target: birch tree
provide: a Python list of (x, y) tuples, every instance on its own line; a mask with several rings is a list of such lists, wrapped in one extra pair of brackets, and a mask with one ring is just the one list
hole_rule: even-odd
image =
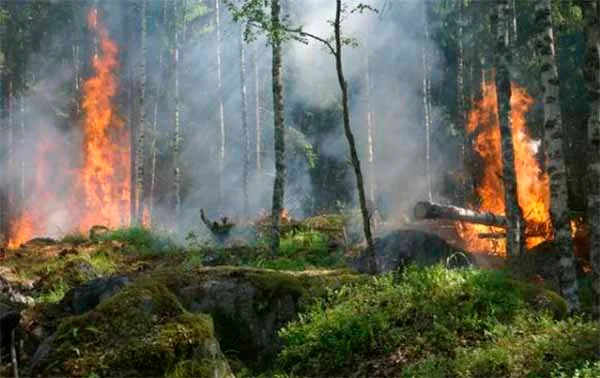
[(259, 67), (259, 55), (257, 43), (254, 43), (253, 59), (254, 77), (254, 88), (255, 110), (255, 135), (256, 143), (255, 147), (256, 161), (256, 171), (257, 175), (262, 174), (262, 129), (261, 106), (261, 87)]
[(243, 176), (242, 180), (243, 202), (243, 213), (246, 220), (249, 216), (249, 200), (248, 189), (249, 185), (250, 153), (250, 140), (248, 122), (246, 76), (246, 56), (242, 29), (239, 40), (240, 64), (240, 93), (242, 110), (241, 108), (242, 133), (243, 155)]
[(139, 99), (139, 108), (137, 142), (137, 150), (135, 155), (136, 159), (135, 184), (134, 190), (137, 203), (136, 208), (136, 223), (140, 224), (143, 218), (144, 204), (144, 173), (145, 151), (146, 118), (145, 103), (146, 81), (146, 61), (147, 49), (146, 44), (147, 30), (147, 20), (146, 16), (147, 0), (142, 0), (141, 4), (140, 25), (140, 51), (139, 78), (140, 82)]
[[(181, 218), (181, 179), (180, 156), (180, 144), (181, 140), (180, 121), (180, 92), (179, 73), (180, 69), (179, 65), (180, 55), (180, 39), (179, 22), (174, 22), (173, 64), (174, 97), (173, 126), (173, 155), (174, 177), (175, 216), (176, 222)], [(179, 4), (179, 0), (175, 0), (173, 8), (175, 20), (179, 20), (180, 15)]]
[(576, 263), (570, 229), (568, 202), (567, 177), (563, 151), (564, 141), (564, 131), (560, 104), (559, 89), (559, 78), (554, 45), (554, 37), (551, 14), (551, 0), (538, 0), (535, 9), (535, 18), (540, 29), (535, 42), (535, 46), (541, 61), (541, 78), (543, 91), (544, 117), (544, 140), (546, 159), (546, 166), (550, 181), (550, 212), (553, 228), (555, 245), (560, 254), (560, 288), (562, 295), (566, 298), (568, 306), (570, 312), (576, 312), (580, 308), (576, 270)]
[(587, 202), (590, 245), (590, 257), (593, 273), (593, 289), (594, 295), (593, 314), (596, 319), (600, 319), (600, 14), (600, 0), (587, 0), (582, 2), (584, 12), (586, 44), (584, 62), (584, 79), (590, 110), (587, 126), (588, 136), (588, 195)]
[(511, 82), (509, 69), (511, 61), (511, 52), (509, 46), (509, 31), (507, 27), (508, 21), (509, 0), (498, 0), (496, 12), (492, 17), (492, 24), (496, 32), (496, 39), (495, 61), (496, 73), (495, 78), (497, 94), (499, 123), (500, 127), (503, 168), (502, 172), (504, 185), (505, 209), (509, 224), (507, 231), (507, 255), (512, 256), (520, 256), (524, 250), (524, 243), (523, 236), (524, 224), (522, 211), (518, 203), (514, 151), (512, 139), (512, 129), (510, 113), (511, 87)]
[(430, 104), (431, 100), (430, 74), (428, 48), (427, 46), (429, 42), (429, 29), (427, 13), (427, 7), (428, 1), (423, 1), (423, 22), (424, 38), (425, 42), (421, 48), (423, 76), (422, 79), (422, 94), (424, 114), (425, 140), (425, 159), (426, 167), (425, 171), (427, 186), (427, 193), (429, 201), (433, 201), (432, 188), (431, 163), (431, 108)]
[(226, 138), (225, 131), (223, 90), (222, 73), (222, 52), (220, 3), (221, 0), (215, 0), (215, 12), (216, 44), (217, 72), (218, 110), (217, 116), (219, 141), (218, 160), (218, 206), (221, 207), (223, 203), (223, 176), (224, 172), (225, 150)]

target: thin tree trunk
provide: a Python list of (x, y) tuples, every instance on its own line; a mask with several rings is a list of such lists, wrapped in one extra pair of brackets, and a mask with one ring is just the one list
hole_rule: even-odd
[[(151, 174), (150, 181), (149, 204), (149, 210), (151, 223), (153, 223), (156, 183), (157, 152), (158, 127), (158, 114), (162, 92), (163, 70), (163, 59), (164, 55), (163, 46), (162, 43), (159, 48), (159, 56), (158, 73), (159, 77), (156, 90), (153, 114), (151, 149)], [(162, 0), (162, 24), (167, 26), (167, 0)]]
[(509, 42), (511, 47), (515, 47), (517, 42), (518, 36), (517, 19), (516, 0), (511, 0), (510, 7), (511, 14), (510, 31), (509, 30), (510, 36), (510, 42)]
[(139, 68), (140, 84), (139, 112), (136, 159), (135, 184), (136, 197), (137, 203), (136, 207), (137, 211), (136, 216), (135, 223), (139, 225), (142, 224), (144, 208), (144, 173), (145, 153), (146, 113), (145, 109), (146, 75), (146, 57), (147, 53), (146, 40), (147, 28), (146, 21), (146, 12), (147, 4), (146, 0), (142, 0), (141, 4), (140, 27), (140, 42), (141, 52)]
[[(173, 153), (174, 175), (175, 216), (177, 227), (181, 216), (181, 183), (180, 160), (180, 142), (181, 138), (180, 131), (180, 110), (179, 57), (180, 50), (179, 22), (174, 22), (174, 50), (173, 54), (174, 96), (174, 111), (173, 115), (174, 119)], [(179, 19), (179, 10), (178, 6), (179, 0), (174, 0), (174, 15), (175, 19)]]
[(223, 179), (224, 173), (225, 151), (226, 139), (224, 117), (224, 100), (222, 76), (222, 42), (221, 33), (220, 10), (220, 0), (215, 0), (215, 13), (216, 27), (217, 49), (216, 53), (217, 57), (217, 72), (218, 106), (218, 114), (219, 140), (218, 163), (218, 207), (222, 210), (223, 202), (223, 198), (224, 184)]
[(343, 120), (345, 133), (349, 146), (352, 164), (355, 172), (359, 201), (362, 217), (364, 234), (367, 242), (368, 270), (373, 275), (376, 271), (375, 251), (373, 239), (371, 231), (370, 216), (367, 206), (362, 172), (353, 134), (351, 128), (347, 84), (344, 75), (342, 57), (341, 13), (342, 9), (341, 0), (336, 0), (336, 14), (334, 23), (335, 45), (335, 50), (336, 70), (341, 91), (342, 98)]
[(596, 319), (600, 321), (600, 14), (600, 1), (596, 0), (582, 1), (584, 11), (586, 43), (584, 63), (584, 70), (585, 85), (590, 108), (590, 113), (587, 126), (588, 132), (588, 219), (590, 234), (590, 257), (593, 274), (593, 286), (594, 295), (593, 314)]
[(495, 28), (497, 39), (495, 57), (496, 74), (495, 79), (497, 92), (499, 121), (502, 143), (501, 143), (503, 159), (503, 177), (505, 196), (505, 209), (509, 224), (507, 232), (507, 255), (512, 256), (518, 256), (522, 254), (524, 249), (523, 231), (524, 227), (522, 211), (518, 203), (514, 150), (512, 138), (512, 124), (510, 116), (511, 82), (509, 69), (511, 58), (511, 54), (509, 46), (507, 25), (508, 17), (508, 0), (498, 0), (497, 11), (492, 21)]
[(458, 203), (464, 205), (472, 192), (473, 186), (470, 179), (471, 175), (468, 169), (470, 160), (469, 155), (470, 150), (466, 133), (466, 129), (467, 123), (466, 119), (467, 115), (465, 89), (465, 70), (464, 37), (464, 4), (462, 0), (459, 3), (458, 31), (457, 34), (457, 96), (457, 129), (464, 133), (463, 143), (460, 147), (460, 167), (463, 173), (461, 183), (458, 187), (458, 192), (455, 196)]
[(368, 49), (365, 53), (365, 88), (366, 96), (367, 118), (367, 155), (369, 171), (369, 181), (368, 198), (372, 205), (375, 206), (375, 195), (376, 185), (375, 170), (374, 147), (374, 136), (375, 132), (374, 117), (371, 95), (372, 86), (371, 79), (371, 67)]
[(544, 92), (543, 100), (544, 104), (544, 130), (546, 165), (550, 180), (550, 210), (553, 226), (555, 245), (560, 254), (560, 284), (561, 294), (566, 298), (568, 306), (570, 312), (577, 312), (580, 307), (576, 269), (576, 263), (570, 229), (568, 202), (567, 177), (563, 149), (564, 143), (563, 139), (564, 133), (560, 104), (559, 91), (559, 79), (554, 46), (554, 39), (551, 15), (551, 0), (537, 0), (535, 12), (535, 18), (541, 30), (536, 41), (536, 48), (542, 63), (541, 70), (541, 79)]
[(242, 142), (244, 147), (243, 152), (243, 181), (242, 185), (243, 195), (243, 213), (245, 218), (248, 219), (249, 215), (249, 197), (248, 193), (249, 183), (250, 157), (250, 140), (248, 123), (246, 77), (246, 62), (244, 41), (243, 28), (240, 28), (240, 43), (239, 47), (240, 53), (240, 68), (241, 102), (242, 108), (241, 110), (243, 138)]
[(25, 78), (26, 72), (22, 72), (23, 76), (24, 76), (21, 90), (21, 94), (19, 96), (19, 146), (20, 150), (19, 173), (19, 200), (21, 207), (25, 206), (25, 185), (26, 187), (25, 178), (25, 156), (22, 151), (25, 151), (25, 137), (26, 109), (25, 102), (26, 80)]
[(258, 45), (255, 41), (254, 45), (254, 49), (253, 60), (254, 68), (255, 112), (255, 127), (256, 149), (256, 170), (259, 177), (262, 173), (262, 140), (261, 132), (262, 134), (261, 113), (261, 97), (260, 82), (259, 67), (258, 60), (259, 62), (258, 49)]
[[(280, 35), (274, 34), (272, 40), (272, 80), (274, 127), (275, 172), (272, 203), (271, 256), (278, 256), (280, 243), (280, 223), (281, 213), (283, 209), (286, 176), (285, 153), (285, 130), (284, 109), (283, 86), (282, 51), (282, 41)], [(271, 20), (274, 30), (279, 30), (281, 27), (281, 9), (280, 0), (271, 0)]]
[(422, 82), (424, 114), (425, 132), (425, 157), (426, 167), (425, 171), (427, 184), (427, 188), (428, 200), (433, 201), (432, 188), (431, 163), (431, 123), (430, 102), (429, 65), (429, 58), (427, 48), (427, 44), (429, 40), (429, 30), (427, 12), (427, 2), (423, 2), (424, 25), (424, 29), (425, 43), (422, 48), (423, 79)]

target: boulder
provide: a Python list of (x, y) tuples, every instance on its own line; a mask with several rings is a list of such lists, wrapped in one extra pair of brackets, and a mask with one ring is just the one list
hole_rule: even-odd
[(154, 283), (135, 283), (125, 288), (83, 315), (65, 318), (59, 325), (56, 333), (43, 343), (36, 354), (30, 375), (52, 376), (147, 377), (153, 376), (229, 378), (234, 377), (215, 337), (211, 317), (205, 314), (191, 314), (184, 309), (174, 295), (165, 286)]
[[(428, 266), (440, 263), (447, 264), (454, 267), (471, 265), (470, 258), (467, 254), (454, 248), (438, 235), (418, 230), (395, 230), (382, 237), (375, 240), (375, 248), (377, 273), (385, 273), (399, 269), (414, 263), (419, 266)], [(366, 254), (362, 253), (356, 260), (350, 263), (351, 266), (361, 272), (367, 272), (367, 263)]]
[(108, 227), (101, 225), (95, 225), (93, 226), (92, 226), (89, 232), (89, 239), (92, 240), (96, 240), (97, 238), (107, 234), (111, 231)]
[(90, 281), (82, 285), (69, 290), (61, 301), (60, 304), (65, 311), (76, 314), (82, 314), (94, 308), (103, 300), (110, 297), (129, 284), (129, 279), (124, 276), (117, 276), (113, 277), (99, 278)]
[(4, 355), (10, 352), (10, 336), (13, 330), (15, 330), (17, 327), (21, 318), (20, 309), (10, 305), (0, 302), (0, 353)]

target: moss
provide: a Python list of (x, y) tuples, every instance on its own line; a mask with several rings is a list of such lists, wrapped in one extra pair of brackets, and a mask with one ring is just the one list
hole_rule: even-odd
[(228, 368), (224, 366), (222, 362), (209, 359), (196, 359), (192, 360), (188, 360), (178, 363), (173, 370), (166, 374), (166, 378), (188, 378), (192, 377), (203, 378), (213, 378), (215, 370), (222, 372), (222, 377), (234, 377), (234, 375), (230, 373)]
[(67, 318), (59, 325), (55, 346), (44, 367), (42, 373), (74, 376), (92, 372), (104, 376), (155, 376), (173, 369), (178, 363), (197, 357), (214, 359), (216, 354), (214, 344), (212, 321), (208, 315), (187, 313), (175, 297), (165, 286), (158, 284), (136, 283), (104, 301), (95, 309), (83, 315)]
[(554, 292), (543, 287), (514, 280), (509, 280), (510, 284), (518, 291), (522, 299), (535, 309), (539, 311), (546, 311), (552, 314), (553, 317), (557, 319), (563, 319), (568, 315), (567, 304), (565, 300), (561, 296)]

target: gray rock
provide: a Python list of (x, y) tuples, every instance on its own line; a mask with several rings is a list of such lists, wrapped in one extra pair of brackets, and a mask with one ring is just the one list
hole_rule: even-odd
[(77, 314), (82, 314), (94, 308), (103, 300), (113, 295), (125, 286), (129, 284), (129, 279), (124, 276), (117, 276), (115, 277), (99, 278), (92, 280), (81, 286), (72, 289), (67, 292), (60, 304), (65, 311)]
[[(381, 238), (376, 239), (375, 243), (376, 263), (378, 273), (385, 273), (401, 269), (411, 264), (415, 264), (419, 266), (428, 266), (440, 263), (447, 263), (451, 267), (471, 265), (467, 254), (457, 250), (440, 237), (438, 235), (418, 230), (396, 230), (387, 234)], [(367, 272), (367, 264), (366, 255), (362, 254), (358, 259), (349, 264), (360, 272)]]
[(245, 280), (231, 278), (220, 280), (212, 280), (196, 285), (181, 288), (176, 294), (191, 312), (211, 313), (213, 319), (216, 333), (222, 348), (225, 353), (234, 351), (237, 358), (248, 363), (255, 363), (259, 366), (270, 363), (282, 346), (276, 332), (284, 325), (295, 318), (298, 310), (297, 297), (292, 293), (281, 292), (271, 296), (266, 295), (264, 290)]

